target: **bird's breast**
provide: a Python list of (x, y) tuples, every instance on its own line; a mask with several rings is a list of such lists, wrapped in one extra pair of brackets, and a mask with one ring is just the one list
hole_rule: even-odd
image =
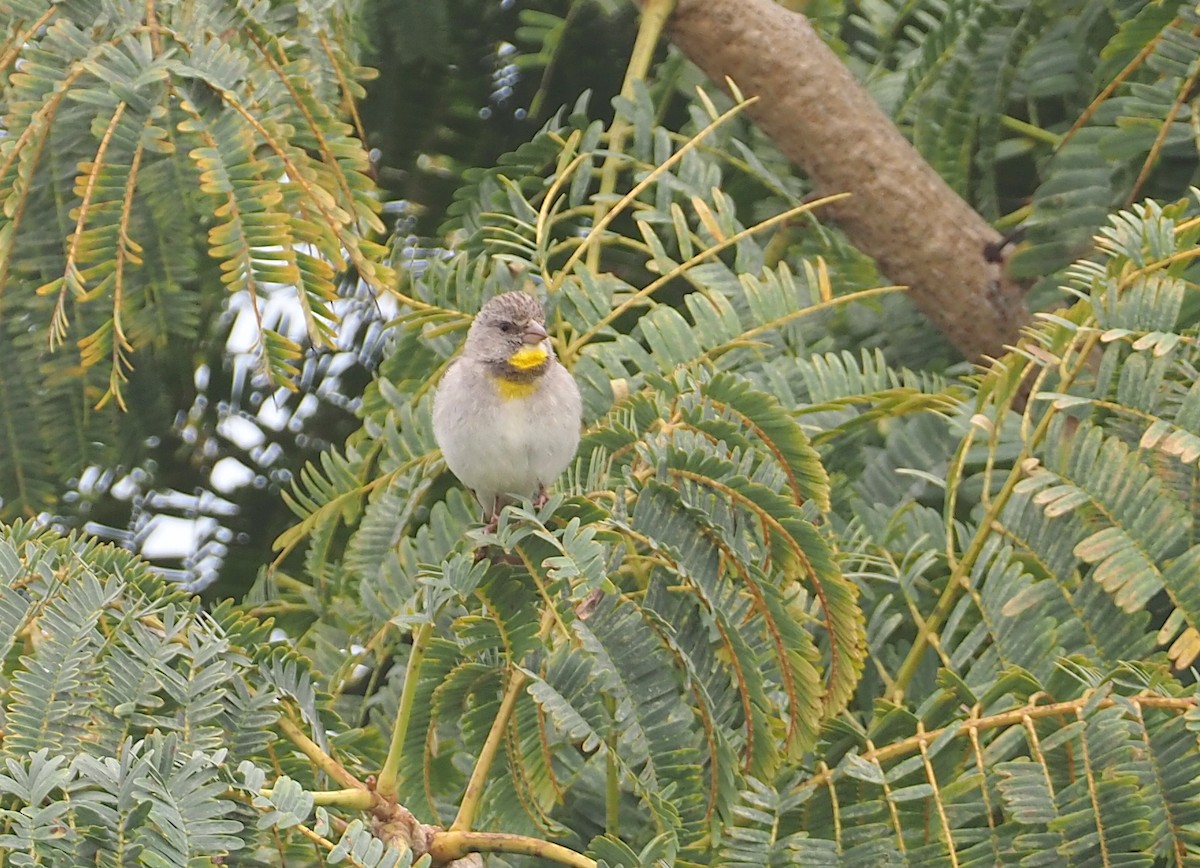
[(506, 402), (531, 397), (537, 389), (538, 383), (537, 379), (516, 380), (501, 376), (491, 376), (492, 381), (500, 398)]

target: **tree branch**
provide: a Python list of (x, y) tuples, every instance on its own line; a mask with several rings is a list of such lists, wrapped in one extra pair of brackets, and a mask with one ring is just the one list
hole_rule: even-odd
[(428, 852), (434, 858), (435, 864), (463, 857), (468, 854), (479, 852), (498, 852), (537, 856), (544, 860), (578, 868), (595, 868), (597, 863), (584, 855), (552, 842), (520, 835), (462, 831), (447, 831), (435, 833)]
[(1021, 285), (1004, 277), (1001, 263), (987, 262), (983, 249), (1002, 237), (936, 174), (818, 36), (806, 19), (768, 0), (679, 0), (667, 28), (673, 42), (717, 83), (730, 78), (745, 95), (761, 97), (747, 112), (788, 158), (812, 179), (820, 195), (849, 191), (852, 195), (826, 209), (860, 250), (873, 257), (888, 280), (908, 285), (913, 302), (968, 359), (1000, 355), (1029, 319)]

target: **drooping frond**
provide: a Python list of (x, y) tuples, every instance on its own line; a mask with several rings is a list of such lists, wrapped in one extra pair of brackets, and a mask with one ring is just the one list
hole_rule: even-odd
[[(359, 76), (339, 39), (284, 40), (288, 16), (298, 16), (299, 31), (321, 31), (310, 11), (222, 3), (146, 4), (122, 3), (6, 4), (0, 11), (0, 56), (5, 72), (0, 98), (6, 135), (0, 143), (0, 299), (4, 355), (24, 363), (5, 366), (0, 388), (7, 396), (40, 393), (36, 410), (10, 396), (0, 408), (0, 427), (9, 432), (0, 465), (5, 515), (35, 514), (49, 505), (49, 494), (89, 461), (116, 462), (122, 410), (147, 430), (164, 430), (181, 406), (172, 383), (191, 381), (196, 353), (214, 338), (227, 293), (245, 296), (259, 316), (257, 348), (262, 372), (273, 385), (290, 385), (302, 342), (331, 346), (337, 321), (335, 274), (352, 268), (378, 292), (393, 280), (371, 235), (383, 232), (362, 143), (339, 115)], [(263, 311), (278, 294), (292, 294), (303, 313), (303, 323), (285, 329)], [(160, 365), (177, 376), (139, 376), (139, 370)], [(68, 446), (52, 453), (36, 447), (38, 439)], [(344, 14), (318, 13), (344, 28)]]

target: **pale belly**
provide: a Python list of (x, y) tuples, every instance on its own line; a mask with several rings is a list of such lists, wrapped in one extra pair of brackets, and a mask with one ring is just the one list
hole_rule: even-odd
[(457, 424), (471, 431), (471, 436), (458, 448), (443, 449), (448, 466), (463, 483), (474, 490), (485, 505), (494, 496), (504, 494), (533, 497), (541, 484), (549, 486), (563, 471), (575, 455), (579, 437), (578, 411), (572, 407), (556, 406), (540, 388), (526, 394), (502, 400), (482, 402), (458, 417)]

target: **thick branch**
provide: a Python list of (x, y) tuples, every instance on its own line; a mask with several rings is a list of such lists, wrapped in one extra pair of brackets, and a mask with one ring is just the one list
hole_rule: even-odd
[(716, 82), (730, 78), (745, 95), (762, 97), (748, 112), (785, 156), (809, 175), (821, 195), (849, 191), (852, 195), (822, 211), (834, 217), (856, 247), (872, 257), (889, 280), (909, 286), (913, 302), (968, 359), (999, 355), (1028, 320), (1021, 285), (1006, 279), (1000, 266), (985, 259), (984, 246), (1000, 241), (1000, 235), (943, 181), (901, 134), (802, 16), (788, 11), (770, 0), (679, 0), (667, 30), (675, 44)]

